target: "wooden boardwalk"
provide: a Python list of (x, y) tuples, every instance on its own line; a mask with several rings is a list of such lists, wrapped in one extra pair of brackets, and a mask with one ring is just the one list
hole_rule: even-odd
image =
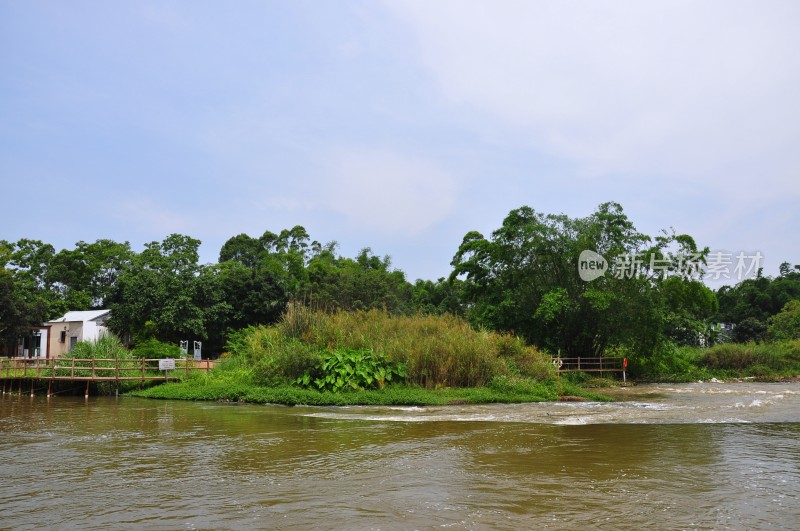
[[(162, 370), (166, 360), (152, 359), (100, 359), (54, 358), (49, 359), (33, 358), (0, 358), (0, 377), (3, 394), (10, 392), (17, 383), (21, 394), (23, 381), (30, 381), (32, 397), (35, 382), (86, 382), (86, 395), (88, 396), (89, 383), (98, 382), (113, 382), (136, 381), (142, 382), (179, 380), (195, 372), (209, 372), (213, 367), (215, 362), (208, 360), (197, 361), (189, 358), (177, 358), (166, 362), (172, 369)], [(48, 397), (52, 393), (48, 384)]]

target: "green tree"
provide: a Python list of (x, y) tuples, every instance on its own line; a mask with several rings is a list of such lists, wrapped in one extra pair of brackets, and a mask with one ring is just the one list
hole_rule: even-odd
[[(512, 211), (489, 239), (476, 232), (467, 233), (452, 262), (454, 269), (450, 279), (463, 278), (464, 302), (469, 305), (468, 317), (475, 325), (519, 335), (529, 342), (569, 356), (599, 356), (612, 346), (620, 346), (643, 358), (653, 357), (669, 339), (669, 318), (675, 321), (671, 326), (684, 326), (695, 319), (703, 319), (714, 306), (714, 295), (691, 282), (683, 272), (680, 256), (693, 256), (699, 266), (708, 250), (698, 250), (692, 237), (665, 232), (654, 239), (638, 232), (617, 203), (603, 203), (590, 217), (573, 219), (563, 215), (541, 214), (526, 206)], [(585, 249), (601, 254), (610, 266), (608, 273), (590, 282), (580, 279), (579, 258)], [(626, 272), (627, 257), (636, 257), (636, 267)]]
[(132, 257), (130, 265), (120, 273), (110, 307), (112, 314), (109, 324), (118, 333), (130, 332), (137, 341), (151, 337), (172, 343), (189, 338), (206, 339), (204, 302), (200, 298), (200, 278), (201, 268), (198, 264), (200, 241), (183, 235), (172, 234), (162, 242), (152, 242), (145, 245), (144, 251)]
[(436, 281), (418, 279), (413, 286), (410, 304), (411, 311), (416, 311), (428, 314), (443, 314), (447, 313), (464, 317), (466, 309), (463, 300), (463, 281), (457, 278), (451, 279), (441, 278)]
[(65, 249), (54, 255), (51, 261), (47, 276), (54, 289), (59, 292), (67, 307), (72, 310), (95, 309), (103, 309), (112, 295), (118, 277), (128, 265), (133, 255), (128, 242), (118, 243), (104, 238), (93, 243), (79, 241), (73, 249)]
[(288, 299), (288, 295), (282, 282), (268, 268), (258, 268), (254, 270), (236, 261), (230, 260), (209, 268), (207, 272), (216, 276), (222, 295), (222, 299), (230, 308), (225, 325), (219, 324), (219, 328), (242, 328), (249, 325), (268, 324), (276, 322), (285, 309)]
[(779, 313), (786, 304), (793, 300), (800, 299), (800, 266), (791, 266), (787, 261), (780, 265), (780, 276), (772, 278), (759, 275), (755, 278), (748, 278), (733, 286), (723, 286), (717, 292), (719, 303), (719, 310), (716, 316), (716, 321), (732, 323), (738, 326), (745, 320), (750, 318), (766, 324), (769, 318)]
[(778, 341), (796, 339), (800, 339), (800, 300), (792, 300), (787, 303), (778, 314), (770, 318), (767, 336), (771, 341)]
[(767, 323), (754, 317), (747, 317), (736, 325), (733, 330), (732, 336), (734, 341), (738, 343), (745, 343), (753, 341), (758, 342), (762, 341), (766, 335), (768, 327)]
[(0, 247), (4, 248), (6, 265), (3, 267), (10, 271), (22, 321), (26, 325), (37, 325), (63, 314), (69, 308), (54, 286), (49, 274), (50, 267), (55, 253), (54, 247), (39, 240), (22, 239), (15, 243), (0, 240)]
[(11, 258), (12, 248), (8, 242), (0, 241), (0, 354), (7, 354), (11, 350), (19, 328), (27, 324), (24, 305), (16, 289), (12, 271), (6, 268)]
[(310, 291), (316, 304), (328, 309), (352, 310), (383, 309), (393, 313), (403, 313), (407, 311), (412, 289), (411, 285), (406, 281), (404, 272), (391, 268), (391, 260), (388, 256), (382, 257), (375, 256), (369, 247), (361, 250), (355, 259), (336, 257), (330, 248), (318, 254), (310, 261), (309, 268)]
[(718, 308), (718, 303), (715, 293), (699, 281), (673, 276), (665, 279), (660, 285), (659, 289), (663, 305), (664, 325), (664, 334), (678, 345), (699, 346), (701, 338), (707, 341), (710, 337), (710, 323)]

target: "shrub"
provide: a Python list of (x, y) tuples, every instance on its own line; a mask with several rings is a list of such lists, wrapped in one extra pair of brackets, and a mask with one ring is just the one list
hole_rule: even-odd
[(134, 349), (134, 353), (137, 357), (147, 359), (181, 358), (185, 356), (183, 352), (179, 346), (174, 344), (162, 342), (154, 338), (150, 338), (137, 344)]

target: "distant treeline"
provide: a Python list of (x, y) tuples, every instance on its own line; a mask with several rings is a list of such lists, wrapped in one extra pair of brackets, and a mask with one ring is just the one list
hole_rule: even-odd
[[(617, 203), (604, 203), (585, 219), (538, 213), (527, 207), (513, 210), (489, 237), (470, 231), (455, 249), (450, 277), (410, 282), (402, 271), (392, 267), (390, 257), (375, 256), (368, 246), (352, 258), (339, 255), (336, 242), (319, 244), (300, 226), (255, 237), (243, 234), (230, 238), (220, 250), (218, 264), (199, 264), (199, 240), (178, 233), (145, 245), (143, 252), (133, 252), (129, 243), (102, 239), (56, 252), (53, 246), (38, 240), (0, 241), (0, 339), (8, 345), (28, 326), (37, 325), (71, 310), (112, 309), (111, 328), (137, 342), (152, 339), (174, 343), (184, 340), (204, 340), (205, 352), (221, 352), (230, 333), (251, 325), (267, 325), (277, 322), (291, 300), (325, 311), (385, 310), (388, 314), (451, 314), (465, 318), (476, 328), (511, 333), (538, 347), (566, 356), (624, 355), (655, 361), (676, 346), (718, 342), (714, 322), (734, 322), (738, 340), (760, 340), (795, 335), (792, 311), (800, 312), (800, 283), (800, 266), (782, 265), (779, 278), (757, 277), (714, 292), (685, 270), (684, 257), (703, 265), (709, 254), (708, 248), (698, 248), (692, 236), (665, 232), (653, 237), (638, 232)], [(606, 259), (605, 267), (623, 264), (626, 257), (637, 256), (637, 274), (605, 274), (586, 282), (579, 273), (579, 256), (588, 249)]]

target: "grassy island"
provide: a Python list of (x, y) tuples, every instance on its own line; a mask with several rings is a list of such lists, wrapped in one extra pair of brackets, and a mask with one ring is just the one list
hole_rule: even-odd
[(229, 401), (294, 405), (433, 405), (494, 402), (511, 403), (583, 398), (603, 399), (598, 395), (586, 391), (572, 379), (557, 375), (548, 355), (510, 335), (474, 330), (462, 319), (447, 315), (394, 316), (379, 310), (328, 313), (292, 305), (277, 325), (250, 327), (233, 334), (221, 362), (209, 374), (198, 374), (178, 383), (163, 384), (128, 394), (151, 398)]

